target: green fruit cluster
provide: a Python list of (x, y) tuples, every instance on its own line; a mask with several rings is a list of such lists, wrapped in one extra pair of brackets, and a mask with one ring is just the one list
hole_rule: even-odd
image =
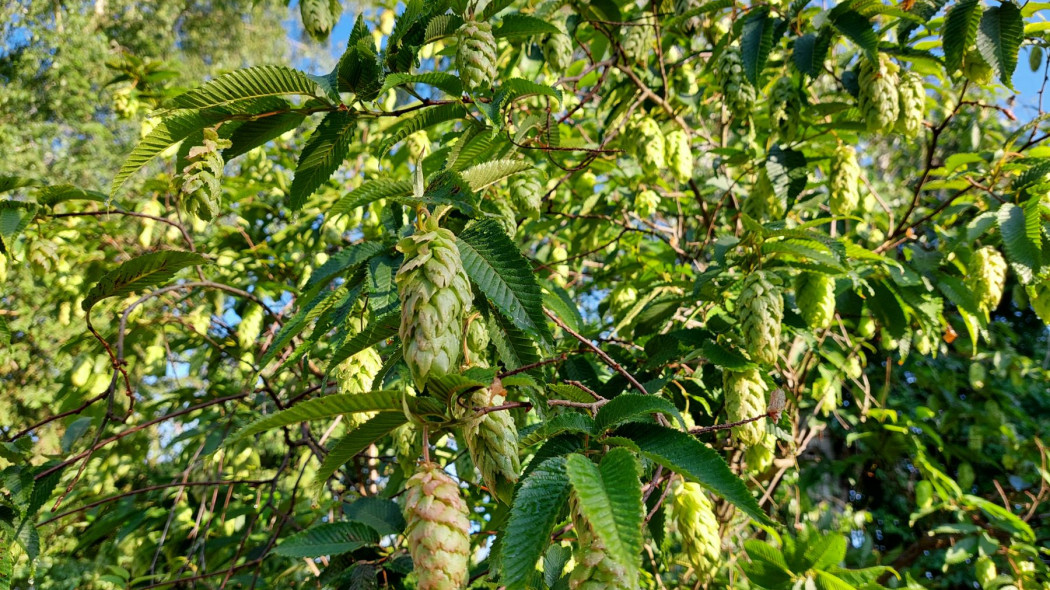
[(770, 126), (772, 130), (783, 142), (788, 143), (793, 141), (797, 138), (801, 120), (802, 98), (790, 77), (785, 76), (778, 79), (772, 87), (770, 99)]
[(218, 214), (222, 192), (221, 183), (225, 163), (220, 150), (230, 147), (232, 143), (228, 139), (220, 138), (215, 128), (206, 128), (203, 132), (203, 141), (201, 145), (192, 147), (187, 154), (188, 165), (183, 169), (181, 177), (177, 181), (181, 195), (181, 205), (184, 211), (203, 220), (210, 220)]
[(823, 273), (804, 271), (797, 276), (795, 282), (795, 289), (796, 303), (803, 318), (810, 327), (816, 329), (825, 329), (830, 325), (835, 313), (835, 283), (832, 277)]
[(716, 67), (718, 72), (721, 90), (728, 110), (735, 118), (747, 118), (750, 114), (756, 99), (755, 89), (745, 76), (739, 48), (734, 47), (726, 49), (719, 57)]
[(472, 308), (472, 294), (468, 277), (462, 265), (454, 234), (449, 230), (439, 227), (436, 216), (422, 216), (414, 234), (399, 241), (397, 247), (406, 257), (395, 278), (398, 288), (402, 312), (399, 333), (403, 346), (404, 360), (410, 371), (417, 387), (421, 389), (431, 377), (442, 376), (456, 369), (462, 352), (463, 325), (466, 312)]
[(738, 300), (740, 312), (738, 320), (746, 348), (752, 360), (764, 364), (774, 364), (778, 357), (781, 328), (783, 317), (783, 299), (779, 288), (770, 281), (765, 271), (755, 271), (745, 278)]
[(855, 150), (849, 146), (841, 144), (834, 151), (830, 165), (829, 184), (830, 193), (829, 206), (833, 215), (854, 215), (860, 202), (859, 184), (860, 180), (860, 169)]
[(979, 249), (974, 252), (968, 265), (967, 282), (979, 305), (984, 311), (989, 312), (998, 306), (1003, 294), (1008, 265), (1001, 253), (990, 245)]
[(532, 171), (527, 171), (513, 176), (509, 183), (509, 189), (511, 200), (518, 213), (524, 216), (533, 217), (538, 217), (542, 203), (543, 191), (543, 182), (538, 172)]
[(687, 482), (680, 485), (675, 492), (672, 508), (673, 521), (681, 537), (682, 550), (701, 583), (707, 583), (715, 576), (721, 564), (721, 539), (719, 533), (719, 524), (713, 509), (713, 505), (703, 487), (699, 483)]
[(742, 206), (742, 211), (750, 217), (758, 221), (775, 220), (783, 218), (786, 212), (786, 202), (777, 195), (766, 171), (763, 167), (759, 172), (756, 181)]
[(544, 58), (551, 70), (558, 72), (563, 72), (572, 63), (573, 51), (572, 39), (566, 33), (555, 33), (547, 36), (544, 41), (542, 47)]
[[(482, 476), (483, 480), (491, 493), (509, 496), (514, 483), (518, 480), (521, 469), (517, 448), (518, 438), (517, 428), (510, 413), (506, 411), (498, 411), (478, 414), (468, 407), (466, 423), (463, 428), (463, 434), (471, 457)], [(475, 392), (470, 401), (471, 406), (481, 409), (502, 406), (505, 402), (504, 394), (497, 392), (497, 388), (486, 388)]]
[(470, 550), (468, 510), (455, 481), (451, 478), (435, 463), (422, 463), (405, 485), (404, 515), (406, 523), (405, 534), (417, 579), (417, 590), (453, 590), (465, 587), (467, 581)]
[(457, 31), (457, 41), (456, 64), (465, 88), (470, 89), (480, 88), (490, 85), (496, 76), (497, 47), (490, 23), (471, 20), (467, 20)]
[(922, 78), (919, 74), (912, 72), (906, 72), (900, 76), (899, 101), (900, 99), (899, 117), (896, 124), (897, 131), (909, 138), (917, 137), (922, 131), (925, 114), (926, 93)]
[(574, 493), (570, 498), (570, 508), (577, 537), (577, 546), (574, 558), (576, 565), (569, 577), (569, 589), (574, 590), (633, 590), (627, 567), (610, 557), (605, 545), (581, 512), (578, 499)]
[(682, 129), (676, 129), (666, 135), (666, 149), (667, 163), (674, 178), (679, 182), (686, 182), (692, 179), (694, 158), (691, 149), (688, 135)]
[[(766, 386), (757, 367), (740, 371), (725, 370), (723, 374), (723, 386), (728, 422), (737, 422), (765, 414), (767, 409)], [(760, 419), (733, 428), (733, 434), (740, 443), (746, 446), (758, 445), (764, 442), (765, 428)]]
[(876, 64), (866, 59), (862, 61), (858, 72), (859, 92), (858, 97), (859, 107), (869, 131), (881, 133), (891, 133), (897, 122), (900, 109), (898, 91), (899, 80), (898, 75), (899, 68), (888, 56), (880, 54)]

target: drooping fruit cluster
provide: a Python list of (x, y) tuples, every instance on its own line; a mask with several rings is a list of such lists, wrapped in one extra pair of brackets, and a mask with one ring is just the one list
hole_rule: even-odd
[(810, 327), (816, 329), (823, 329), (829, 326), (834, 316), (835, 310), (835, 281), (828, 275), (823, 273), (804, 271), (797, 276), (795, 282), (795, 293), (796, 303), (803, 318)]
[[(339, 394), (360, 394), (372, 391), (373, 382), (383, 365), (382, 357), (373, 348), (368, 348), (348, 358), (337, 366), (334, 372), (334, 376), (338, 384)], [(357, 413), (349, 416), (351, 424), (358, 424), (374, 416), (374, 412), (370, 413)]]
[(650, 56), (655, 50), (655, 43), (656, 41), (652, 25), (648, 23), (640, 23), (627, 27), (623, 38), (622, 45), (624, 52), (630, 61), (637, 63), (643, 63), (647, 62)]
[(675, 492), (672, 508), (673, 519), (676, 527), (681, 536), (682, 549), (700, 582), (708, 582), (717, 572), (721, 562), (721, 541), (719, 533), (719, 524), (711, 502), (702, 486), (692, 482), (687, 482), (680, 485)]
[(1007, 263), (1003, 256), (994, 247), (986, 246), (975, 251), (970, 260), (967, 272), (967, 283), (977, 300), (980, 307), (987, 312), (994, 310), (999, 304), (1004, 290), (1007, 268)]
[(467, 323), (465, 329), (464, 347), (465, 357), (465, 365), (470, 366), (489, 367), (487, 352), (490, 341), (489, 334), (484, 324), (484, 320), (480, 314), (476, 313), (467, 319)]
[(898, 75), (899, 68), (888, 56), (879, 54), (877, 64), (866, 59), (861, 63), (858, 74), (859, 91), (858, 98), (859, 107), (869, 131), (881, 133), (890, 133), (896, 124), (899, 112)]
[(472, 308), (472, 295), (467, 275), (463, 267), (454, 235), (449, 230), (439, 227), (437, 216), (422, 215), (414, 233), (398, 242), (397, 249), (405, 254), (405, 259), (395, 278), (398, 287), (402, 312), (399, 333), (403, 346), (404, 359), (418, 388), (422, 389), (429, 378), (447, 374), (456, 368), (462, 351), (463, 324), (465, 313)]
[[(725, 370), (723, 374), (723, 385), (728, 422), (737, 422), (765, 414), (767, 406), (766, 393), (766, 386), (757, 367), (740, 371)], [(760, 419), (733, 428), (733, 434), (739, 442), (746, 446), (758, 445), (764, 442), (765, 428)]]
[(632, 144), (636, 157), (646, 171), (657, 175), (666, 165), (666, 140), (657, 122), (650, 117), (640, 117), (633, 125), (628, 139)]
[(580, 502), (575, 493), (570, 496), (570, 508), (575, 531), (577, 535), (577, 548), (574, 557), (576, 565), (569, 577), (569, 586), (571, 590), (627, 590), (631, 587), (627, 567), (610, 557), (606, 547), (582, 513), (579, 506)]
[(468, 510), (457, 485), (436, 463), (422, 463), (405, 485), (404, 515), (406, 523), (405, 534), (417, 579), (417, 589), (422, 590), (450, 590), (463, 588), (467, 583), (470, 548)]
[(899, 116), (895, 128), (906, 137), (911, 138), (917, 137), (921, 133), (925, 114), (926, 93), (921, 76), (914, 72), (906, 72), (900, 76), (899, 101), (900, 101)]
[(688, 135), (682, 129), (675, 129), (666, 136), (667, 150), (666, 148), (667, 163), (674, 178), (679, 182), (686, 182), (692, 178), (694, 161)]
[(203, 220), (209, 220), (218, 214), (221, 195), (221, 180), (225, 163), (220, 150), (230, 147), (232, 143), (228, 139), (220, 138), (215, 128), (206, 128), (203, 132), (203, 144), (190, 149), (187, 156), (188, 165), (184, 168), (178, 182), (182, 196), (181, 205), (186, 212)]
[(850, 215), (855, 214), (860, 200), (859, 190), (860, 172), (855, 150), (849, 146), (840, 144), (833, 153), (830, 166), (829, 183), (830, 195), (829, 206), (833, 215)]
[(738, 299), (740, 328), (749, 357), (756, 362), (766, 364), (774, 364), (778, 357), (780, 335), (783, 316), (783, 299), (779, 288), (771, 282), (764, 271), (755, 271), (746, 277)]
[(842, 389), (843, 383), (841, 378), (837, 375), (829, 373), (827, 374), (822, 373), (814, 382), (811, 389), (811, 397), (820, 404), (821, 413), (826, 416), (840, 407), (842, 402)]
[(785, 142), (794, 141), (797, 136), (801, 119), (802, 99), (800, 94), (796, 89), (791, 78), (786, 76), (778, 79), (771, 90), (770, 121), (771, 130)]
[(469, 401), (470, 406), (466, 410), (467, 419), (462, 431), (471, 457), (481, 474), (485, 484), (493, 495), (499, 495), (508, 501), (513, 488), (513, 483), (517, 481), (521, 470), (517, 447), (518, 438), (517, 429), (510, 413), (506, 411), (499, 411), (477, 414), (473, 408), (489, 408), (503, 405), (505, 401), (501, 386), (477, 390)]
[(479, 88), (492, 83), (496, 76), (497, 47), (490, 23), (485, 22), (468, 20), (457, 30), (457, 37), (458, 43), (456, 57), (456, 64), (465, 87), (469, 89)]
[(640, 218), (647, 218), (651, 216), (656, 212), (661, 200), (659, 194), (650, 189), (644, 189), (635, 196), (634, 207), (634, 211)]
[(977, 85), (983, 86), (989, 84), (994, 78), (994, 70), (990, 64), (985, 60), (978, 50), (973, 49), (966, 52), (963, 59), (963, 72), (966, 77)]
[(544, 40), (542, 47), (544, 58), (550, 68), (555, 72), (563, 72), (572, 62), (573, 49), (571, 37), (564, 33), (555, 33), (547, 36)]
[(300, 10), (303, 27), (308, 34), (315, 40), (322, 41), (328, 37), (333, 27), (338, 21), (342, 11), (341, 2), (337, 0), (300, 0)]
[(754, 473), (760, 473), (766, 471), (772, 464), (775, 454), (775, 436), (765, 427), (763, 427), (761, 438), (759, 442), (746, 448), (745, 451), (744, 459), (750, 471)]
[(510, 197), (519, 214), (530, 217), (538, 217), (543, 198), (543, 183), (537, 171), (527, 171), (514, 175), (510, 180), (509, 185)]
[(742, 206), (742, 211), (750, 217), (758, 221), (773, 220), (782, 218), (786, 212), (786, 202), (778, 196), (774, 190), (765, 168), (761, 168), (756, 181)]
[(720, 86), (728, 110), (735, 118), (747, 118), (755, 101), (756, 94), (754, 88), (745, 76), (739, 49), (735, 47), (725, 49), (719, 58), (716, 67), (719, 74)]

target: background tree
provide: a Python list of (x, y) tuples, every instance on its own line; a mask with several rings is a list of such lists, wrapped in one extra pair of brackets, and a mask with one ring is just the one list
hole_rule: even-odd
[(345, 30), (345, 51), (328, 74), (320, 54), (281, 55), (284, 8), (261, 4), (23, 3), (6, 10), (0, 145), (11, 151), (0, 180), (0, 321), (4, 488), (0, 496), (0, 586), (58, 588), (256, 587), (823, 588), (918, 587), (1046, 588), (1048, 468), (1045, 448), (1050, 314), (1048, 132), (1040, 84), (1026, 113), (1007, 98), (1020, 57), (1046, 81), (1045, 24), (1039, 6), (969, 0), (896, 6), (853, 0), (826, 9), (805, 4), (456, 1), (370, 8), (344, 28), (338, 2), (298, 3), (303, 32), (319, 40)]

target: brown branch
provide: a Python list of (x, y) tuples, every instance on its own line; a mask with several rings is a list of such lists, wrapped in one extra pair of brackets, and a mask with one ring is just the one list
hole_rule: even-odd
[(649, 393), (639, 381), (618, 363), (607, 354), (589, 340), (569, 327), (555, 314), (548, 309), (544, 307), (543, 310), (545, 314), (561, 328), (597, 354), (600, 359), (606, 364), (622, 375), (637, 389), (643, 394)]

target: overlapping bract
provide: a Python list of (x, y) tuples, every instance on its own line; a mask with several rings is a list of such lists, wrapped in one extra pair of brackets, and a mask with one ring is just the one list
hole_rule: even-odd
[(571, 590), (629, 590), (629, 573), (627, 567), (613, 559), (608, 553), (606, 546), (583, 515), (579, 507), (579, 500), (574, 493), (570, 498), (570, 509), (577, 538), (577, 545), (574, 557), (576, 565), (569, 577), (569, 586)]
[(455, 481), (442, 471), (441, 467), (434, 463), (423, 463), (406, 483), (404, 497), (405, 535), (417, 578), (417, 589), (422, 590), (457, 590), (464, 587), (467, 581), (470, 550), (468, 510)]
[(509, 492), (509, 487), (518, 480), (521, 469), (517, 448), (517, 429), (510, 413), (506, 411), (499, 411), (483, 413), (474, 412), (474, 407), (483, 409), (500, 406), (505, 403), (505, 396), (494, 388), (487, 388), (475, 391), (469, 402), (471, 407), (467, 409), (468, 417), (463, 428), (463, 433), (470, 455), (481, 474), (485, 484), (494, 495), (499, 491)]
[(858, 71), (859, 85), (858, 104), (869, 131), (884, 133), (892, 132), (899, 116), (898, 77), (899, 66), (892, 62), (888, 56), (880, 53), (877, 64), (867, 60), (863, 60)]
[(994, 310), (998, 306), (1003, 294), (1008, 266), (1004, 256), (991, 246), (986, 246), (974, 251), (968, 266), (967, 281), (980, 307), (987, 312)]
[(468, 20), (458, 29), (457, 34), (458, 45), (456, 55), (456, 64), (465, 87), (471, 89), (490, 86), (496, 75), (497, 48), (491, 25), (486, 22)]
[(860, 178), (860, 171), (855, 151), (852, 147), (840, 144), (834, 151), (830, 165), (829, 184), (830, 199), (829, 206), (833, 215), (852, 215), (856, 213), (860, 200), (859, 186)]
[(713, 505), (701, 484), (690, 482), (680, 484), (675, 492), (672, 508), (673, 521), (681, 537), (682, 550), (700, 582), (705, 583), (714, 577), (721, 565), (721, 539), (719, 533), (719, 524), (713, 509)]
[(795, 282), (795, 293), (796, 303), (804, 320), (811, 328), (820, 329), (827, 328), (830, 324), (835, 312), (835, 284), (833, 278), (823, 273), (804, 271), (797, 276)]
[(403, 355), (417, 387), (422, 388), (430, 377), (445, 375), (456, 368), (462, 352), (463, 324), (465, 313), (472, 308), (472, 295), (468, 277), (463, 267), (454, 235), (449, 230), (439, 227), (436, 217), (428, 216), (419, 222), (414, 234), (401, 240), (397, 249), (405, 254), (405, 260), (395, 276), (401, 303), (401, 319), (399, 333), (404, 348)]
[(779, 287), (771, 282), (765, 271), (754, 271), (745, 278), (738, 300), (739, 311), (739, 326), (744, 339), (745, 347), (752, 360), (765, 364), (774, 364), (778, 357), (781, 326), (783, 319), (783, 299)]
[[(765, 414), (767, 406), (766, 393), (766, 386), (757, 367), (740, 371), (724, 370), (723, 375), (723, 385), (728, 421), (732, 423), (750, 419)], [(740, 443), (746, 446), (758, 445), (764, 442), (765, 428), (760, 419), (733, 428), (733, 434)]]

